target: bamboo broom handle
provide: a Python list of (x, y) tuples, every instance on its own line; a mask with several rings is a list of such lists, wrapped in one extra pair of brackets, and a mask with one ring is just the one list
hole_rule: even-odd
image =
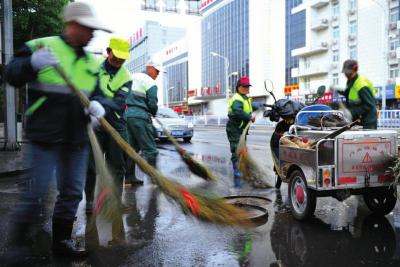
[[(131, 158), (139, 165), (141, 169), (156, 180), (157, 184), (163, 184), (158, 179), (157, 175), (159, 175), (157, 170), (156, 170), (142, 158), (139, 155), (120, 135), (104, 118), (99, 118), (99, 121), (104, 130), (109, 133), (112, 137), (126, 154)], [(84, 107), (89, 108), (90, 101), (86, 95), (84, 94), (73, 85), (69, 78), (61, 67), (57, 65), (55, 68), (56, 70), (65, 81), (70, 89), (78, 96), (80, 100)]]

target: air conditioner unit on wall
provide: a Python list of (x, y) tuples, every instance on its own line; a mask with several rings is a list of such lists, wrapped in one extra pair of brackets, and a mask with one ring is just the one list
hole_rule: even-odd
[(324, 47), (328, 47), (328, 43), (326, 42), (321, 42), (321, 46)]
[(389, 26), (389, 30), (396, 30), (397, 28), (397, 23), (390, 23)]
[(329, 21), (327, 21), (329, 20), (325, 18), (321, 20), (321, 23), (324, 24), (328, 24)]
[(336, 39), (332, 41), (332, 45), (337, 45), (338, 43), (338, 39), (337, 41)]
[(389, 54), (389, 58), (393, 58), (392, 59), (397, 57), (396, 51), (390, 51)]
[(338, 16), (332, 16), (332, 21), (337, 21), (338, 20)]
[(349, 34), (348, 37), (348, 41), (355, 41), (356, 39), (356, 35), (352, 34)]
[(350, 9), (348, 12), (348, 16), (352, 16), (352, 15), (356, 14), (356, 9)]

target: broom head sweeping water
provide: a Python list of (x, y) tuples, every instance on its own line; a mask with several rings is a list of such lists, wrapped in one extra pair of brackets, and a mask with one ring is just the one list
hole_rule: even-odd
[(241, 172), (243, 178), (249, 181), (254, 187), (261, 188), (270, 188), (273, 187), (264, 180), (265, 174), (260, 168), (255, 161), (248, 152), (248, 149), (246, 143), (246, 139), (247, 133), (252, 123), (251, 120), (246, 126), (241, 135), (239, 141), (236, 153), (239, 160), (238, 162), (239, 168)]

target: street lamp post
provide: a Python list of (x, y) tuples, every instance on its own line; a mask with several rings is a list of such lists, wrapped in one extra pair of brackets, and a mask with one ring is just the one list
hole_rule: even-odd
[(215, 52), (211, 52), (210, 54), (215, 57), (219, 57), (223, 59), (224, 60), (225, 68), (225, 77), (226, 97), (227, 101), (229, 98), (229, 83), (228, 76), (229, 78), (228, 72), (229, 66), (229, 62), (227, 58)]
[[(388, 75), (389, 71), (388, 65), (389, 63), (384, 61), (387, 61), (387, 54), (388, 38), (387, 34), (385, 30), (383, 30), (382, 47), (384, 62), (384, 69), (386, 74), (384, 75)], [(383, 19), (383, 25), (387, 25), (388, 13), (386, 7), (382, 5), (383, 4), (375, 0), (372, 0), (373, 4), (374, 3), (381, 8), (384, 14)], [(383, 84), (381, 93), (382, 103), (382, 110), (386, 110), (386, 86), (387, 85)]]

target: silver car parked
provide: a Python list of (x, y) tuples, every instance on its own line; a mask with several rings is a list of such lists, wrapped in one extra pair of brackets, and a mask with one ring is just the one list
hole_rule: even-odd
[[(182, 138), (185, 142), (189, 142), (193, 136), (193, 123), (187, 121), (182, 117), (181, 117), (174, 111), (170, 108), (164, 107), (159, 107), (158, 111), (156, 115), (157, 119), (166, 127), (173, 137), (178, 138)], [(161, 142), (167, 140), (167, 137), (163, 131), (162, 128), (157, 121), (153, 119), (153, 125), (156, 131), (158, 137)]]

